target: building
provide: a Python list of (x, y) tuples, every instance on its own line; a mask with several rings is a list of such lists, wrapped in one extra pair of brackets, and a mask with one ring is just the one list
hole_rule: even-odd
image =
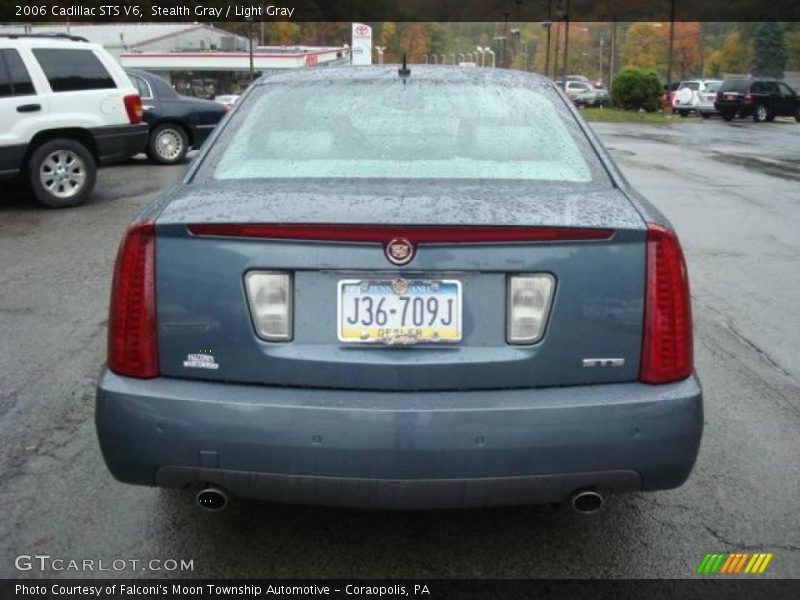
[(349, 48), (300, 46), (284, 47), (253, 46), (251, 72), (251, 42), (249, 38), (210, 25), (194, 23), (86, 24), (55, 23), (38, 25), (0, 25), (0, 33), (31, 33), (52, 34), (61, 33), (81, 37), (105, 47), (123, 66), (152, 72), (167, 79), (179, 93), (192, 96), (211, 97), (222, 94), (239, 93), (248, 85), (252, 77), (277, 69), (349, 63)]
[(249, 50), (249, 40), (246, 36), (236, 35), (228, 31), (204, 24), (192, 23), (83, 24), (54, 23), (38, 25), (0, 25), (0, 33), (61, 33), (83, 37), (90, 41), (101, 45), (118, 59), (124, 53), (211, 52), (216, 51), (236, 52)]

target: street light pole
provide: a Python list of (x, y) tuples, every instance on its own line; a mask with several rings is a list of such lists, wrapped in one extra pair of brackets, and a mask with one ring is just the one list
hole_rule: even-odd
[(547, 30), (546, 38), (545, 59), (544, 73), (545, 77), (549, 77), (550, 50), (550, 30), (552, 26), (552, 21), (546, 21), (541, 23), (541, 26)]
[(599, 44), (599, 80), (608, 90), (608, 86), (605, 86), (605, 82), (603, 72), (604, 47), (604, 38), (605, 37), (601, 36)]
[(507, 34), (509, 14), (507, 10), (504, 14), (504, 24), (502, 46), (502, 57), (501, 66), (504, 68), (508, 68), (507, 45)]
[(547, 22), (542, 24), (547, 28), (546, 44), (545, 74), (546, 77), (549, 77), (550, 54), (551, 40), (552, 16), (552, 0), (547, 0), (548, 5), (547, 12)]
[(559, 52), (560, 30), (560, 20), (558, 20), (558, 10), (556, 14), (557, 19), (556, 21), (555, 44), (554, 54), (553, 69), (553, 79), (557, 81), (559, 77)]

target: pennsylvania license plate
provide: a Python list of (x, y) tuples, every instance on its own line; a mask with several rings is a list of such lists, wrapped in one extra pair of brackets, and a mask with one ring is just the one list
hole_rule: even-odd
[(341, 342), (354, 343), (374, 343), (390, 345), (411, 345), (422, 342), (440, 343), (459, 342), (462, 338), (461, 320), (462, 312), (462, 295), (461, 282), (456, 280), (404, 279), (389, 279), (339, 280), (338, 285), (338, 337)]

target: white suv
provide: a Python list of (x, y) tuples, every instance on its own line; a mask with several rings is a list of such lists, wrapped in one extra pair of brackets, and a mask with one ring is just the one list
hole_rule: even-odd
[(23, 176), (27, 180), (36, 198), (47, 207), (77, 206), (90, 195), (95, 184), (97, 166), (126, 159), (143, 150), (147, 140), (148, 128), (142, 121), (142, 104), (138, 93), (121, 67), (102, 47), (79, 38), (60, 35), (49, 36), (0, 34), (0, 178)]

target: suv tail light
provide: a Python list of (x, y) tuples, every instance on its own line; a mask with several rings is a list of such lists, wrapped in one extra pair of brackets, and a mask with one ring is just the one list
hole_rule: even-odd
[(109, 320), (107, 365), (111, 371), (120, 375), (141, 378), (150, 378), (159, 376), (155, 305), (155, 228), (152, 220), (132, 225), (127, 231), (119, 249), (114, 270)]
[(643, 341), (640, 371), (640, 382), (659, 384), (684, 379), (693, 373), (693, 353), (692, 322), (688, 276), (682, 249), (675, 233), (661, 226), (648, 223), (646, 250), (646, 273)]
[(127, 115), (131, 124), (137, 124), (142, 122), (143, 118), (143, 108), (141, 98), (138, 94), (124, 96), (123, 100)]
[(745, 94), (744, 98), (744, 102), (747, 103), (752, 103), (753, 99), (752, 95), (749, 92)]

